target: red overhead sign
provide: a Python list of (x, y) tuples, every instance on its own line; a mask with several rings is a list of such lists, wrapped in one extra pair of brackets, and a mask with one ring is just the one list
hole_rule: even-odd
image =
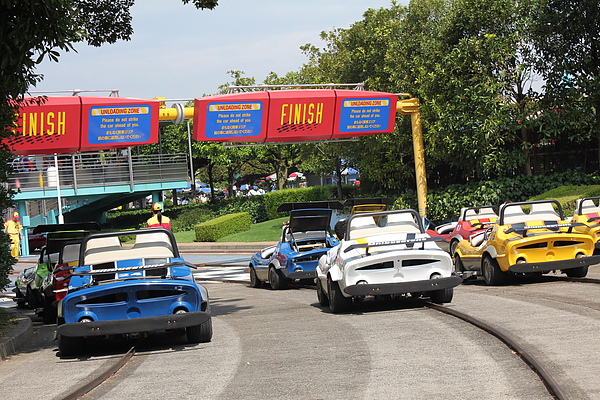
[(88, 97), (70, 96), (68, 97), (50, 97), (41, 105), (34, 104), (21, 107), (17, 124), (16, 135), (4, 140), (15, 155), (63, 153), (127, 147), (158, 142), (158, 121), (159, 102), (155, 100), (136, 99), (109, 97)]
[(319, 140), (344, 138), (390, 132), (394, 131), (397, 95), (388, 93), (350, 90), (309, 89), (305, 90), (275, 91), (265, 91), (222, 95), (195, 99), (193, 139), (200, 141), (241, 142), (274, 142)]

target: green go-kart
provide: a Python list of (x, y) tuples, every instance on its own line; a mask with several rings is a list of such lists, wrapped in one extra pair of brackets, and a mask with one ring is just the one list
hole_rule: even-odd
[(48, 225), (40, 225), (34, 228), (33, 233), (46, 233), (46, 245), (41, 249), (39, 258), (37, 264), (20, 272), (15, 282), (15, 296), (14, 300), (19, 308), (26, 308), (36, 310), (37, 314), (44, 317), (44, 322), (47, 323), (55, 322), (55, 314), (51, 308), (52, 306), (50, 299), (47, 299), (42, 290), (43, 283), (52, 272), (59, 261), (62, 247), (67, 243), (80, 242), (91, 233), (101, 231), (100, 225), (95, 222), (86, 222), (84, 223), (72, 223)]

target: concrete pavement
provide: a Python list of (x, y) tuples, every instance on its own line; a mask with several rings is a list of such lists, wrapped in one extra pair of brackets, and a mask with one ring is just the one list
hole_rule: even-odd
[[(187, 261), (199, 267), (192, 272), (197, 281), (224, 281), (244, 283), (249, 282), (248, 265), (250, 257), (254, 253), (277, 242), (256, 242), (254, 243), (182, 243), (177, 245), (182, 257)], [(0, 359), (5, 359), (21, 350), (28, 344), (32, 337), (33, 331), (31, 319), (24, 315), (19, 313), (13, 300), (15, 294), (11, 291), (14, 287), (13, 283), (18, 275), (23, 269), (35, 266), (39, 256), (36, 254), (25, 257), (20, 257), (17, 264), (13, 267), (14, 271), (10, 274), (11, 284), (6, 290), (0, 293), (0, 306), (10, 312), (16, 314), (19, 319), (19, 326), (7, 334), (0, 335)]]

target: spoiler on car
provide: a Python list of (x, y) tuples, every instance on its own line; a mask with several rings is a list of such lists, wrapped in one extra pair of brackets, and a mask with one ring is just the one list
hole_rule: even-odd
[(386, 246), (405, 244), (411, 244), (422, 243), (430, 241), (435, 241), (433, 242), (441, 241), (448, 242), (444, 238), (437, 236), (435, 237), (428, 237), (408, 239), (398, 240), (384, 241), (368, 243), (368, 242), (361, 243), (357, 243), (350, 245), (346, 248), (344, 250), (345, 253), (357, 248), (366, 248)]
[(541, 229), (556, 230), (560, 228), (568, 227), (569, 228), (581, 226), (586, 226), (586, 224), (579, 222), (575, 222), (571, 223), (555, 223), (542, 225), (528, 226), (524, 223), (520, 223), (512, 224), (510, 228), (505, 231), (506, 234), (512, 233), (514, 232), (520, 234), (521, 236), (525, 236), (528, 230), (537, 229)]
[(133, 266), (117, 268), (108, 268), (96, 269), (88, 271), (76, 271), (70, 274), (69, 277), (74, 276), (90, 276), (102, 274), (117, 273), (157, 269), (177, 267), (182, 266), (186, 266), (193, 269), (197, 269), (197, 266), (188, 262), (184, 261), (180, 261), (176, 262), (167, 263), (159, 264), (152, 264), (140, 266)]
[(59, 224), (39, 225), (34, 228), (33, 231), (34, 234), (55, 232), (66, 231), (100, 231), (101, 227), (99, 223), (95, 222), (83, 222), (81, 223), (71, 223)]
[(380, 197), (376, 198), (353, 198), (345, 200), (343, 204), (346, 207), (352, 207), (357, 205), (378, 204), (393, 205), (394, 201), (393, 199), (385, 197)]
[(278, 208), (277, 207), (277, 212), (288, 212), (293, 210), (321, 208), (322, 209), (336, 209), (340, 210), (344, 208), (343, 204), (339, 201), (315, 201), (313, 202), (289, 202), (280, 204)]

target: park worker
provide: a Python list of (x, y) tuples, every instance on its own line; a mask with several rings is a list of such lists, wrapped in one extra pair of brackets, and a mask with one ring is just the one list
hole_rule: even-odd
[(4, 230), (10, 237), (11, 241), (10, 248), (12, 257), (17, 258), (19, 257), (20, 247), (20, 241), (22, 236), (21, 232), (23, 228), (20, 221), (18, 212), (14, 211), (12, 215), (12, 219), (7, 220), (4, 225)]
[(170, 219), (166, 216), (162, 215), (162, 205), (159, 203), (154, 203), (152, 206), (153, 216), (147, 220), (147, 227), (162, 227), (167, 229), (171, 229)]

